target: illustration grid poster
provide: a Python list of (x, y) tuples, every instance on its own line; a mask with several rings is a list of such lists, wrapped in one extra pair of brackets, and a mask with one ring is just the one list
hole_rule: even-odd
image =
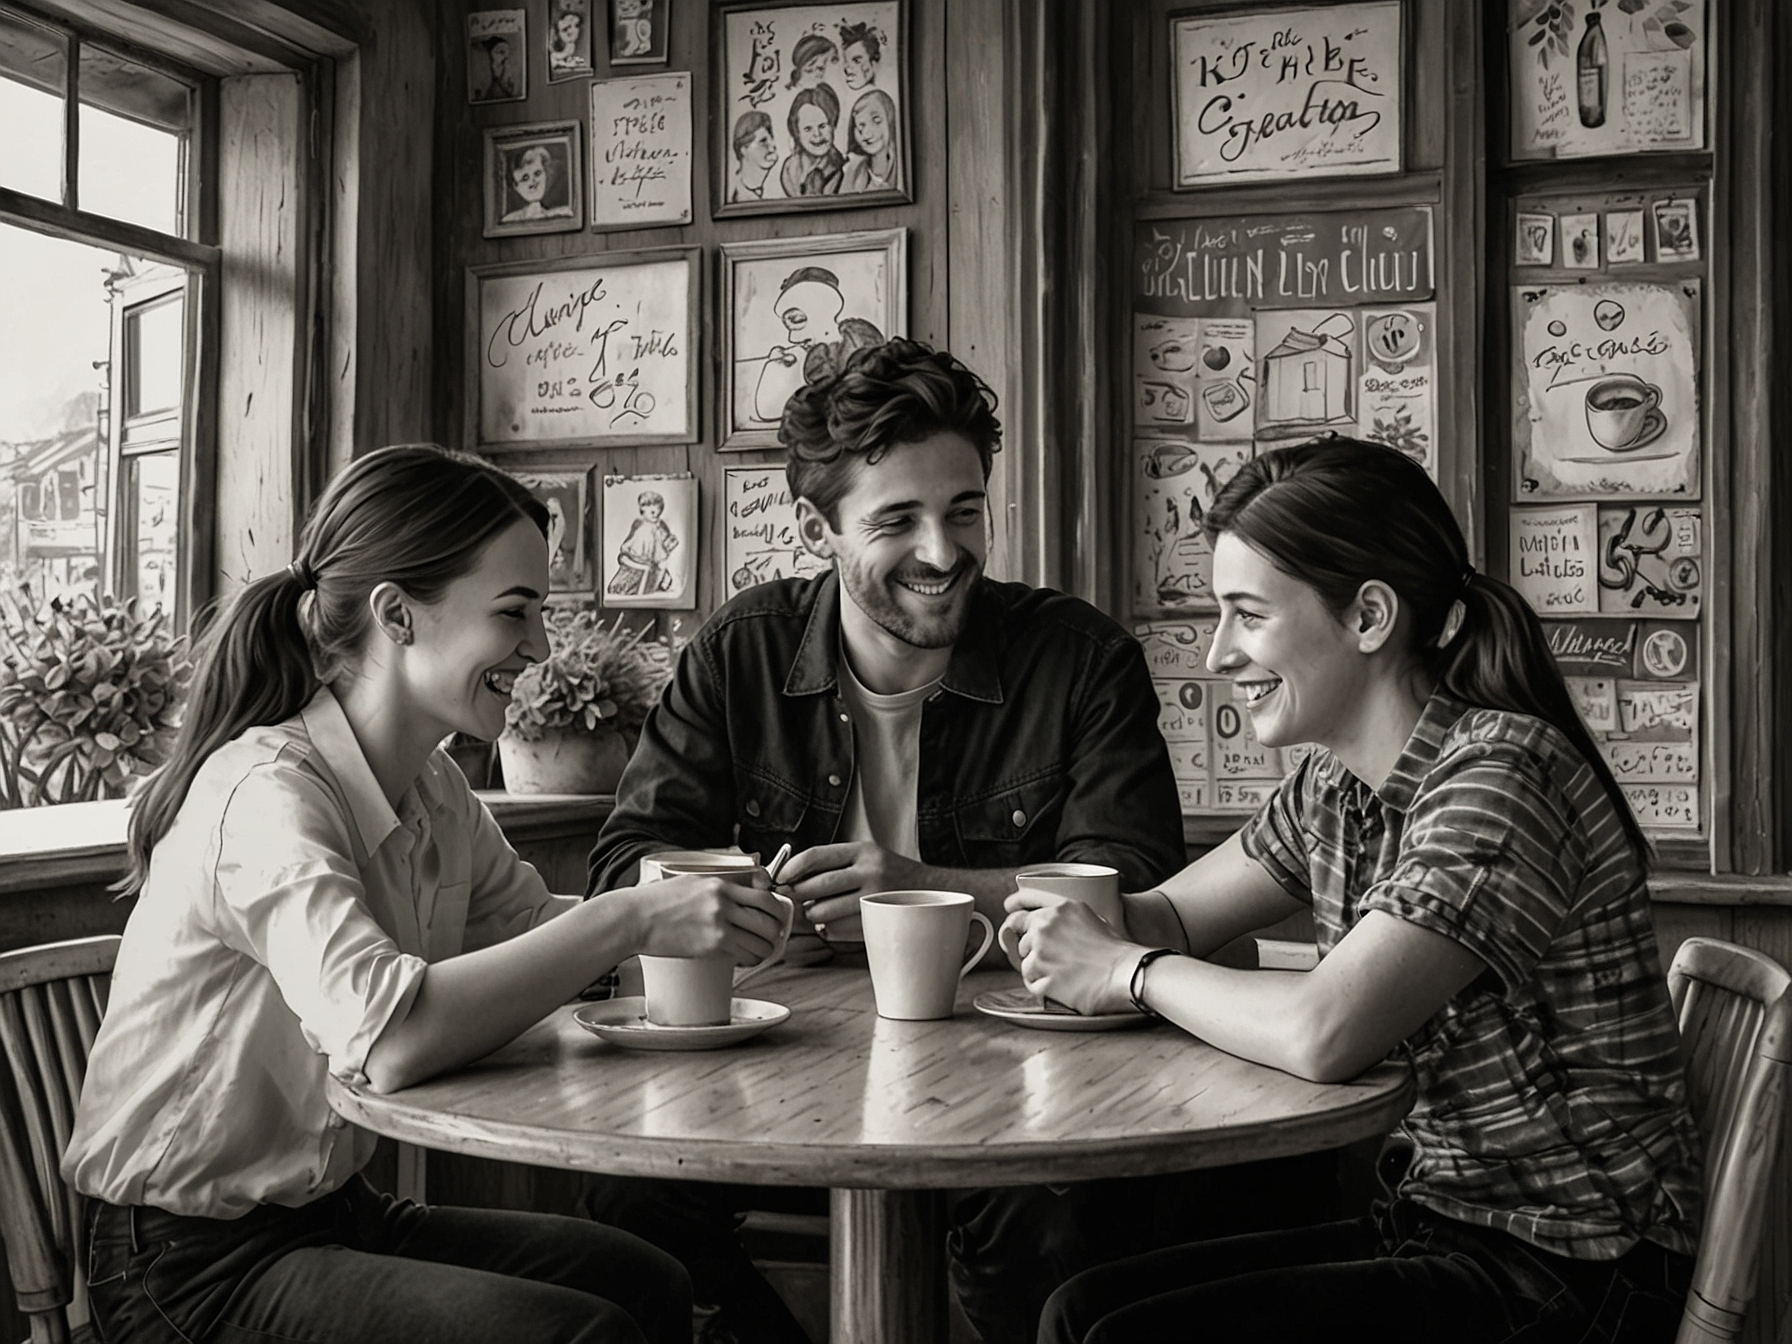
[(1515, 159), (1567, 158), (1649, 151), (1696, 150), (1704, 147), (1706, 53), (1709, 47), (1706, 0), (1510, 0), (1508, 45), (1511, 98), (1510, 148)]

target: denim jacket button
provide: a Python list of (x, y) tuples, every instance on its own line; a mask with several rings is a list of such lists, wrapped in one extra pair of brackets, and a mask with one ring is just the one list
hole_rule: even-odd
[(835, 787), (839, 787), (842, 782), (841, 776), (836, 773), (831, 773), (827, 778), (830, 786)]
[(1027, 820), (1026, 814), (1022, 809), (1017, 809), (1013, 812), (1011, 820), (1016, 829), (1024, 828)]
[(745, 805), (745, 810), (749, 816), (757, 818), (761, 815), (761, 808), (759, 802), (755, 799), (749, 799)]

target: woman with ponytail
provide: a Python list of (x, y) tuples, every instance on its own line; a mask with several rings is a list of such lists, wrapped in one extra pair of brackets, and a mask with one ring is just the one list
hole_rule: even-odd
[[(1207, 666), (1233, 683), (1260, 741), (1313, 748), (1240, 832), (1154, 891), (1125, 897), (1125, 929), (1115, 931), (1078, 904), (1027, 890), (1011, 896), (1001, 939), (1032, 990), (1086, 1012), (1144, 1011), (1164, 1017), (1220, 1049), (1319, 1081), (1345, 1081), (1395, 1051), (1411, 1060), (1419, 1094), (1390, 1155), (1407, 1161), (1372, 1216), (1325, 1226), (1184, 1246), (1090, 1270), (1058, 1288), (1041, 1322), (1041, 1344), (1112, 1344), (1143, 1340), (1634, 1341), (1671, 1339), (1689, 1281), (1700, 1213), (1700, 1162), (1645, 885), (1649, 846), (1574, 707), (1533, 612), (1510, 586), (1475, 571), (1447, 503), (1420, 467), (1391, 448), (1340, 438), (1263, 452), (1225, 485), (1205, 520), (1221, 614)], [(1309, 972), (1231, 969), (1201, 958), (1302, 908), (1311, 911), (1322, 960)]]
[(391, 1091), (491, 1052), (634, 952), (758, 959), (770, 952), (783, 912), (769, 892), (705, 877), (618, 890), (592, 902), (550, 895), (535, 870), (519, 859), (439, 744), (454, 731), (495, 738), (517, 673), (548, 653), (540, 609), (548, 588), (547, 513), (516, 481), (482, 461), (423, 445), (384, 449), (353, 462), (324, 491), (290, 566), (243, 588), (205, 632), (176, 750), (136, 800), (130, 831), (132, 909), (62, 1170), (89, 1202), (89, 1290), (103, 1336), (140, 1341), (654, 1341), (690, 1340), (690, 1284), (682, 1265), (634, 1236), (577, 1218), (418, 1206), (375, 1192), (361, 1176), (375, 1137), (335, 1119), (324, 1099), (327, 1075)]

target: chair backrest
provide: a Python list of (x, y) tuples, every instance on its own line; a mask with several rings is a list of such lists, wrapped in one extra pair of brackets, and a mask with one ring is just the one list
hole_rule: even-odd
[[(1792, 975), (1765, 954), (1717, 940), (1691, 937), (1679, 948), (1669, 973), (1669, 987), (1682, 1034), (1691, 1109), (1706, 1143), (1706, 1213), (1693, 1280), (1678, 1335), (1678, 1344), (1736, 1339), (1755, 1293), (1762, 1240), (1777, 1168), (1782, 1182), (1788, 1076), (1792, 1069)], [(1775, 1222), (1783, 1224), (1786, 1196), (1783, 1188), (1772, 1210)], [(1777, 1291), (1760, 1304), (1771, 1313), (1781, 1307)], [(1771, 1340), (1772, 1320), (1750, 1335)]]
[(17, 1304), (31, 1322), (33, 1344), (62, 1344), (85, 1333), (89, 1320), (81, 1241), (81, 1199), (61, 1180), (59, 1165), (70, 1138), (74, 1114), (93, 1041), (101, 1020), (120, 938), (107, 935), (0, 953), (0, 1046), (9, 1068), (0, 1073), (0, 1224)]

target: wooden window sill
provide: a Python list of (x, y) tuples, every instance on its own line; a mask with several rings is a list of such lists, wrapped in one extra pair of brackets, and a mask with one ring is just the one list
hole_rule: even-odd
[[(0, 811), (0, 895), (63, 886), (111, 883), (125, 872), (127, 805), (123, 799), (40, 808)], [(512, 841), (583, 831), (593, 836), (614, 805), (613, 795), (516, 795), (494, 789), (477, 791)]]

